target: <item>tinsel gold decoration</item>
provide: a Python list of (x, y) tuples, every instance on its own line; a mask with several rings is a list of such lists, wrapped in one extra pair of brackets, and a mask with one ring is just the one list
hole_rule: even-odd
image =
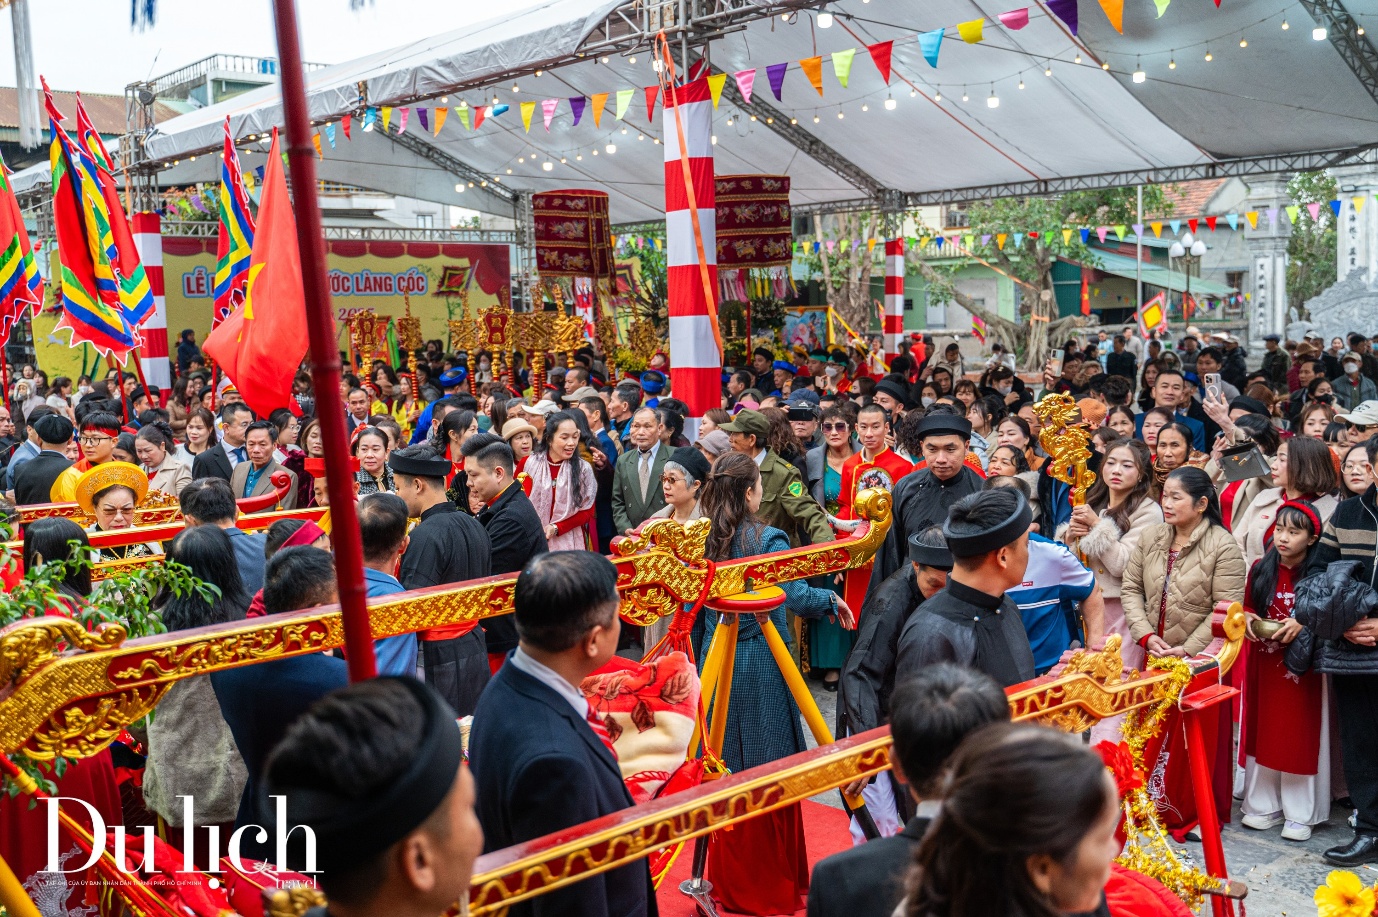
[(1131, 711), (1126, 717), (1121, 733), (1132, 755), (1134, 767), (1145, 775), (1145, 783), (1129, 793), (1123, 801), (1124, 813), (1125, 848), (1117, 860), (1122, 866), (1157, 880), (1195, 911), (1200, 907), (1205, 892), (1220, 887), (1220, 880), (1183, 862), (1171, 846), (1148, 788), (1149, 770), (1145, 767), (1144, 754), (1148, 743), (1161, 729), (1168, 713), (1177, 707), (1181, 694), (1193, 676), (1186, 660), (1172, 657), (1154, 658), (1148, 661), (1147, 668), (1171, 671), (1171, 678), (1156, 705)]

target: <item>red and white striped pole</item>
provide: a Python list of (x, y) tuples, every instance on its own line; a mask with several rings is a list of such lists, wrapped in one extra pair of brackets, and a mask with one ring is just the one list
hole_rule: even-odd
[[(688, 404), (690, 416), (686, 423), (686, 434), (693, 438), (704, 412), (721, 406), (721, 381), (722, 359), (715, 322), (718, 284), (716, 260), (716, 223), (711, 94), (706, 78), (668, 88), (663, 114), (665, 159), (667, 272), (671, 385), (673, 395)], [(697, 236), (694, 216), (697, 212)]]
[(904, 334), (904, 302), (905, 280), (904, 243), (903, 237), (885, 241), (885, 265), (883, 331), (883, 348), (887, 363), (892, 362), (899, 352), (899, 346)]
[(143, 344), (140, 350), (142, 370), (147, 383), (160, 389), (160, 399), (164, 403), (170, 394), (171, 382), (161, 231), (159, 214), (150, 212), (134, 213), (132, 221), (133, 239), (150, 286), (155, 308), (142, 327)]

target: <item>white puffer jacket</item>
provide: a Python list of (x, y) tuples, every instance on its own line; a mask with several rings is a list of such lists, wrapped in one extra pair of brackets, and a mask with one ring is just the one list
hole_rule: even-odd
[(1056, 540), (1064, 542), (1072, 552), (1084, 555), (1088, 565), (1095, 574), (1105, 598), (1118, 598), (1121, 594), (1121, 581), (1127, 563), (1143, 532), (1149, 527), (1164, 522), (1160, 506), (1154, 500), (1144, 497), (1131, 515), (1129, 531), (1122, 533), (1107, 511), (1101, 511), (1099, 522), (1081, 539), (1070, 539), (1065, 536), (1069, 525), (1065, 524), (1058, 528)]

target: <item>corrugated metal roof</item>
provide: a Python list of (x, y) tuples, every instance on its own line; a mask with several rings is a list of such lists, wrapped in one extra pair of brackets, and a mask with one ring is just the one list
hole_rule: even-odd
[[(1153, 263), (1142, 262), (1142, 280), (1145, 285), (1166, 289), (1175, 292), (1184, 292), (1187, 287), (1187, 275)], [(1099, 264), (1096, 268), (1102, 272), (1130, 279), (1136, 278), (1136, 259), (1102, 250), (1097, 250)], [(1238, 292), (1228, 286), (1193, 276), (1189, 281), (1193, 295), (1223, 297)]]
[[(123, 135), (126, 128), (126, 104), (123, 95), (83, 93), (81, 97), (87, 112), (97, 130), (103, 135)], [(18, 90), (14, 87), (0, 86), (0, 127), (18, 127)], [(53, 91), (54, 101), (59, 111), (68, 116), (68, 127), (73, 127), (76, 108), (76, 94), (71, 92)], [(161, 122), (177, 116), (178, 112), (169, 106), (155, 101), (154, 110), (155, 121)], [(42, 112), (43, 126), (46, 130), (46, 112)]]

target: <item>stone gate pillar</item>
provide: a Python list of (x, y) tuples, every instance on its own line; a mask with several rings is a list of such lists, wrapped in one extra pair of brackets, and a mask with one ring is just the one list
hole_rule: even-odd
[(1245, 237), (1251, 256), (1251, 269), (1245, 292), (1251, 293), (1247, 309), (1250, 341), (1260, 341), (1264, 335), (1271, 333), (1284, 334), (1286, 325), (1288, 304), (1286, 272), (1288, 260), (1287, 247), (1292, 228), (1283, 209), (1291, 202), (1286, 189), (1286, 178), (1270, 177), (1251, 182), (1244, 209), (1257, 212), (1256, 226), (1245, 223)]
[(1334, 168), (1330, 171), (1337, 181), (1340, 206), (1337, 222), (1337, 282), (1345, 280), (1356, 270), (1361, 271), (1362, 280), (1371, 287), (1378, 279), (1378, 202), (1374, 196), (1378, 191), (1378, 166), (1366, 165)]

